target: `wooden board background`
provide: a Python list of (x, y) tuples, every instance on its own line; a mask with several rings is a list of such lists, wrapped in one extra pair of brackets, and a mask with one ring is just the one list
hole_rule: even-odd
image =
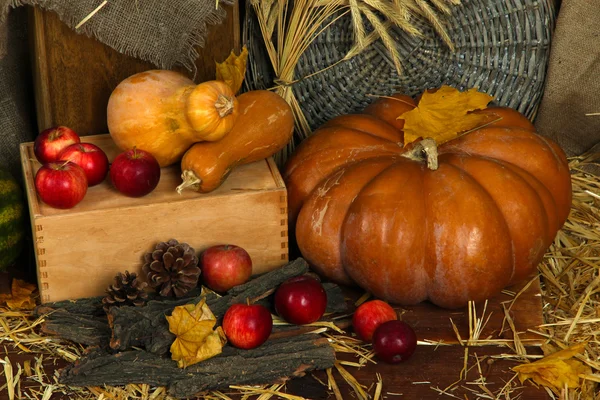
[[(158, 68), (152, 64), (132, 57), (126, 56), (92, 38), (76, 33), (59, 19), (55, 13), (35, 7), (30, 9), (29, 20), (35, 97), (38, 127), (40, 131), (55, 125), (67, 125), (82, 135), (100, 134), (108, 131), (106, 121), (106, 106), (113, 89), (125, 78), (138, 72)], [(236, 1), (233, 6), (224, 6), (227, 11), (227, 16), (221, 25), (210, 26), (205, 47), (198, 49), (200, 56), (196, 61), (197, 73), (195, 77), (197, 83), (215, 78), (215, 61), (221, 62), (227, 57), (232, 49), (240, 50), (240, 34), (239, 7)], [(181, 67), (173, 69), (194, 78), (190, 72)]]

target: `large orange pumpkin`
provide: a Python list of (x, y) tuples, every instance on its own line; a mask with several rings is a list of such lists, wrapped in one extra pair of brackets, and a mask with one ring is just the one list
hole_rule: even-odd
[(505, 287), (531, 276), (568, 215), (571, 203), (571, 180), (565, 154), (557, 144), (536, 134), (533, 125), (519, 113), (509, 108), (489, 108), (477, 112), (489, 115), (490, 124), (437, 147), (438, 168), (432, 171), (419, 156), (420, 145), (409, 151), (402, 146), (403, 136), (394, 117), (414, 107), (412, 100), (380, 99), (390, 107), (373, 106), (364, 114), (340, 116), (328, 122), (300, 145), (286, 165), (284, 176), (288, 189), (290, 223), (302, 254), (317, 272), (338, 283), (357, 284), (378, 297), (397, 304), (414, 304), (427, 300), (445, 308), (454, 308), (495, 296)]

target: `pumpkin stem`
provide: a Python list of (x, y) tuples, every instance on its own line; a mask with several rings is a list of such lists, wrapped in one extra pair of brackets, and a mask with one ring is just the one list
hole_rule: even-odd
[(427, 166), (430, 170), (438, 170), (438, 157), (437, 144), (433, 138), (426, 138), (415, 144), (413, 148), (402, 154), (402, 156), (410, 159), (416, 161), (421, 161), (421, 162), (426, 160)]
[(234, 105), (234, 101), (231, 97), (220, 94), (216, 102), (215, 103), (215, 107), (221, 118), (223, 118), (233, 112)]
[(187, 188), (191, 188), (197, 191), (202, 181), (193, 171), (189, 170), (184, 170), (181, 176), (183, 183), (176, 187), (177, 194), (181, 194), (183, 190)]

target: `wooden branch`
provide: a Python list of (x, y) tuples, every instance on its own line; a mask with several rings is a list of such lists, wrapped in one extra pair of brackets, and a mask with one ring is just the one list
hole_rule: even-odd
[[(42, 332), (60, 337), (81, 344), (95, 346), (108, 346), (112, 332), (109, 326), (106, 314), (102, 307), (102, 296), (72, 300), (68, 300), (43, 304), (34, 309), (34, 317), (44, 317), (45, 321), (41, 327)], [(178, 299), (169, 299), (161, 298), (167, 310), (171, 310), (177, 304), (185, 304), (191, 301), (201, 293), (199, 289), (191, 292), (186, 298)], [(161, 297), (151, 293), (148, 298), (156, 299)]]
[(335, 352), (325, 339), (312, 335), (302, 335), (290, 338), (270, 339), (258, 348), (250, 350), (240, 350), (227, 345), (220, 355), (183, 369), (178, 368), (173, 360), (140, 350), (128, 351), (112, 354), (101, 351), (97, 351), (85, 357), (63, 370), (60, 377), (60, 383), (77, 386), (125, 385), (131, 383), (143, 383), (159, 386), (167, 386), (169, 395), (175, 397), (189, 397), (205, 391), (226, 389), (230, 384), (245, 385), (267, 384), (284, 381), (292, 377), (304, 375), (308, 371), (315, 369), (324, 369), (332, 367), (335, 361)]
[(62, 309), (51, 310), (41, 328), (42, 332), (53, 335), (78, 343), (91, 346), (108, 346), (111, 335), (111, 330), (108, 325), (106, 316), (100, 317), (83, 315), (72, 313)]
[[(45, 304), (36, 308), (35, 313), (38, 317), (44, 315), (46, 321), (42, 326), (42, 331), (81, 344), (101, 347), (110, 345), (113, 349), (123, 351), (137, 346), (156, 354), (167, 354), (175, 336), (169, 332), (165, 316), (170, 314), (174, 307), (190, 303), (196, 303), (201, 299), (200, 290), (196, 290), (181, 299), (159, 297), (153, 293), (149, 295), (150, 300), (145, 307), (122, 307), (113, 309), (108, 320), (102, 306), (101, 297), (86, 298), (72, 301), (64, 301)], [(207, 294), (207, 303), (220, 322), (229, 305), (251, 299), (272, 309), (272, 294), (281, 283), (289, 278), (308, 272), (308, 266), (304, 260), (298, 259), (283, 267), (256, 278), (245, 284), (231, 289), (226, 296), (219, 297), (211, 293)], [(324, 283), (328, 298), (327, 313), (342, 313), (348, 311), (343, 292), (338, 285), (331, 283)], [(282, 335), (288, 336), (315, 329), (301, 329), (295, 326), (276, 326), (273, 332), (291, 331)], [(112, 331), (109, 325), (109, 318), (112, 323)]]
[[(109, 315), (109, 321), (113, 331), (110, 343), (111, 348), (122, 351), (135, 347), (142, 347), (151, 353), (160, 354), (166, 354), (175, 337), (168, 329), (168, 324), (165, 317), (177, 305), (200, 301), (199, 297), (193, 301), (188, 300), (180, 304), (171, 302), (167, 304), (163, 301), (151, 301), (144, 307), (126, 307), (114, 308)], [(207, 303), (213, 313), (217, 318), (219, 323), (226, 310), (233, 304), (244, 303), (249, 299), (258, 298), (277, 287), (286, 280), (294, 276), (302, 275), (308, 271), (308, 265), (304, 259), (299, 258), (282, 267), (262, 275), (242, 285), (234, 287), (224, 297), (207, 296)]]

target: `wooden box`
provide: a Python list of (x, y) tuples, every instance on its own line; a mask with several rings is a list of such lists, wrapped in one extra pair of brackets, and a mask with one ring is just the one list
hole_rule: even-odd
[[(128, 198), (114, 189), (109, 178), (99, 185), (90, 188), (82, 202), (70, 210), (54, 209), (41, 202), (35, 190), (34, 177), (40, 165), (33, 153), (33, 142), (21, 144), (21, 159), (29, 205), (36, 258), (38, 281), (42, 302), (55, 301), (101, 295), (119, 271), (141, 272), (143, 254), (153, 249), (157, 242), (173, 238), (188, 243), (199, 253), (208, 246), (226, 243), (239, 245), (248, 251), (253, 261), (253, 273), (258, 274), (283, 265), (288, 259), (287, 214), (287, 194), (284, 183), (274, 162), (270, 159), (242, 166), (234, 170), (219, 189), (207, 194), (188, 191), (178, 195), (175, 188), (181, 182), (179, 165), (162, 168), (159, 186), (148, 195), (140, 198)], [(83, 141), (96, 144), (106, 151), (110, 161), (120, 152), (109, 135), (84, 136)]]

